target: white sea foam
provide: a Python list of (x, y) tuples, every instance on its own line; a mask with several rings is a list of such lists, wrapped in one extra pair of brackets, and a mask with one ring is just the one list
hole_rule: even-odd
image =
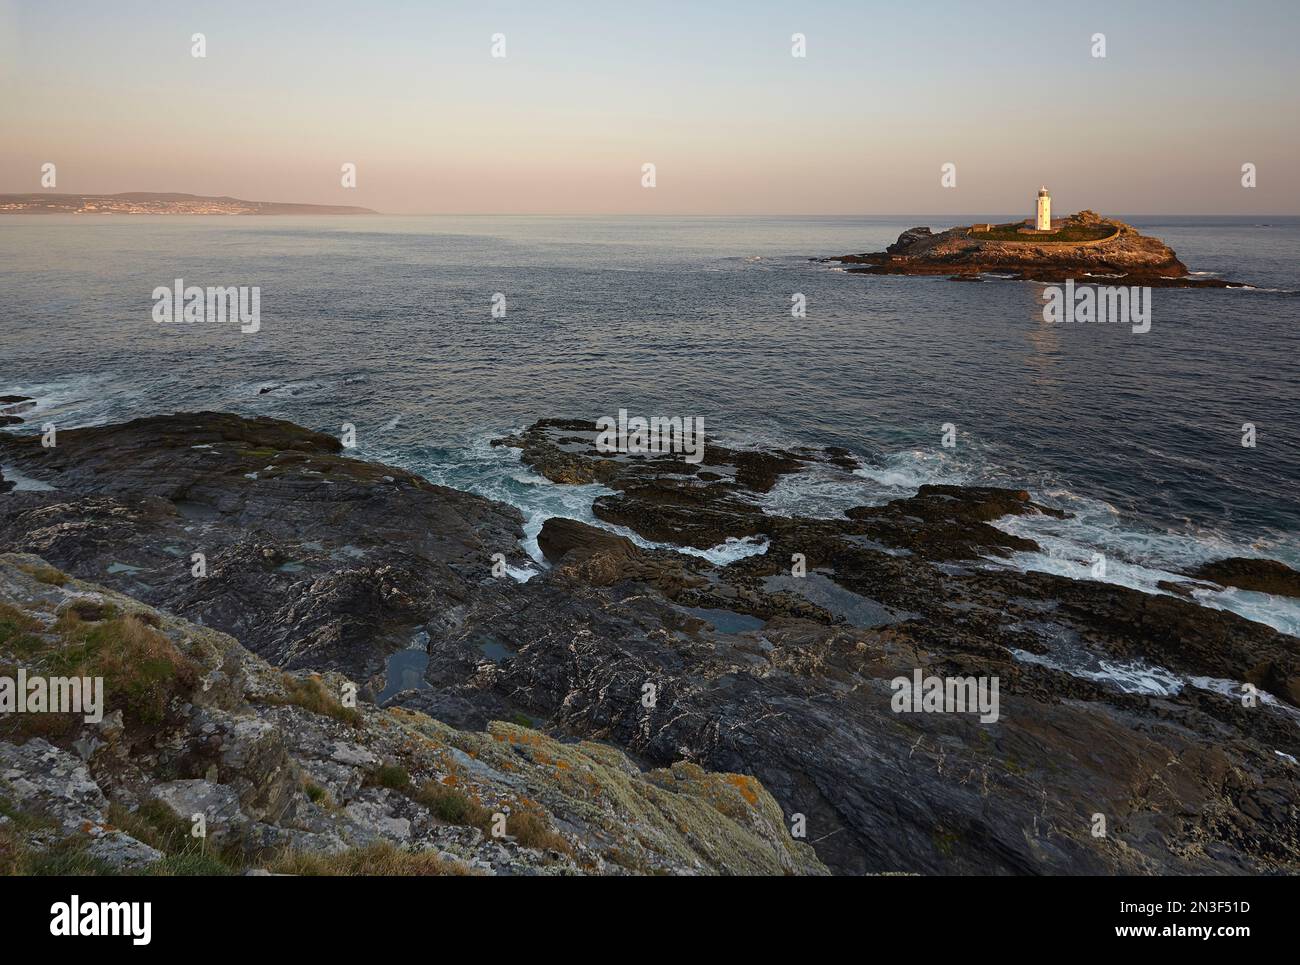
[[(1222, 591), (1195, 587), (1179, 572), (1220, 557), (1269, 555), (1210, 531), (1187, 533), (1146, 531), (1130, 526), (1118, 509), (1102, 500), (1079, 496), (1061, 487), (1032, 493), (1034, 500), (1069, 511), (1067, 520), (1039, 514), (1006, 517), (993, 523), (1005, 532), (1035, 540), (1042, 551), (989, 559), (991, 565), (1052, 573), (1080, 580), (1093, 579), (1093, 554), (1102, 553), (1106, 558), (1104, 581), (1153, 594), (1169, 593), (1160, 582), (1188, 584), (1194, 600), (1207, 607), (1228, 610), (1292, 635), (1300, 635), (1300, 600), (1232, 589)], [(766, 551), (769, 543), (759, 538), (731, 539), (707, 550), (648, 541), (630, 529), (597, 519), (591, 509), (597, 497), (615, 492), (601, 484), (558, 485), (520, 468), (517, 450), (488, 445), (492, 435), (481, 435), (440, 465), (414, 467), (435, 482), (475, 492), (517, 507), (525, 516), (523, 548), (535, 561), (545, 565), (536, 540), (546, 519), (556, 516), (569, 517), (622, 535), (643, 548), (666, 549), (702, 557), (720, 566)], [(822, 464), (783, 477), (758, 502), (764, 511), (775, 515), (837, 518), (852, 506), (880, 504), (911, 495), (923, 484), (1006, 483), (995, 472), (980, 470), (985, 453), (970, 445), (966, 464), (959, 463), (955, 454), (942, 450), (909, 450), (888, 455), (880, 465), (860, 467), (851, 471)]]
[(476, 436), (463, 448), (444, 453), (429, 462), (404, 460), (401, 453), (363, 451), (358, 454), (413, 469), (435, 483), (470, 492), (513, 506), (524, 515), (522, 548), (538, 565), (538, 569), (510, 573), (522, 583), (548, 566), (538, 544), (538, 537), (546, 520), (556, 517), (569, 518), (624, 536), (638, 546), (650, 549), (666, 549), (703, 558), (716, 565), (724, 566), (743, 558), (766, 552), (768, 541), (757, 537), (728, 538), (724, 543), (705, 549), (648, 541), (629, 528), (598, 519), (591, 508), (601, 495), (612, 495), (615, 491), (601, 484), (561, 485), (521, 469), (517, 449), (491, 446), (490, 442), (500, 434), (489, 433)]
[(536, 568), (528, 567), (516, 567), (506, 563), (505, 568), (507, 575), (520, 583), (526, 583), (533, 577), (539, 574), (541, 570)]
[[(1233, 702), (1241, 701), (1244, 691), (1242, 682), (1229, 679), (1179, 675), (1165, 668), (1140, 661), (1124, 661), (1098, 658), (1077, 647), (1060, 654), (1039, 655), (1013, 648), (1009, 651), (1018, 660), (1065, 672), (1073, 676), (1112, 686), (1124, 693), (1158, 697), (1175, 697), (1187, 686), (1213, 693)], [(1300, 710), (1280, 701), (1270, 693), (1257, 690), (1253, 692), (1260, 705), (1270, 708), (1300, 725)]]
[[(1279, 536), (1247, 546), (1211, 529), (1160, 532), (1135, 526), (1117, 508), (1104, 500), (1080, 495), (1060, 486), (1030, 492), (1035, 501), (1070, 513), (1066, 520), (1043, 514), (1010, 515), (992, 523), (1009, 534), (1034, 540), (1042, 551), (989, 559), (989, 564), (1086, 580), (1097, 579), (1093, 574), (1094, 553), (1106, 556), (1104, 581), (1152, 594), (1170, 594), (1160, 583), (1184, 584), (1195, 601), (1209, 608), (1226, 610), (1292, 635), (1300, 636), (1300, 600), (1232, 588), (1208, 589), (1182, 574), (1201, 564), (1231, 556), (1279, 559), (1293, 566), (1300, 565), (1300, 541)], [(914, 494), (924, 484), (1010, 484), (1000, 471), (989, 465), (985, 451), (967, 445), (965, 461), (943, 450), (911, 450), (888, 455), (879, 466), (862, 466), (851, 473), (828, 466), (814, 466), (803, 472), (782, 477), (760, 504), (764, 510), (775, 515), (837, 518), (851, 506), (880, 504)]]
[(1008, 560), (990, 559), (991, 563), (1021, 570), (1046, 572), (1081, 580), (1098, 579), (1094, 574), (1094, 553), (1106, 557), (1102, 581), (1153, 594), (1172, 594), (1160, 583), (1181, 584), (1189, 589), (1194, 600), (1207, 607), (1229, 611), (1292, 635), (1300, 635), (1300, 600), (1230, 588), (1221, 590), (1202, 587), (1181, 573), (1199, 564), (1230, 556), (1258, 557), (1265, 555), (1250, 546), (1242, 546), (1217, 533), (1148, 532), (1129, 527), (1115, 508), (1104, 501), (1079, 497), (1065, 491), (1054, 491), (1038, 496), (1045, 504), (1054, 504), (1073, 513), (1066, 520), (1039, 514), (1005, 517), (992, 524), (1007, 533), (1036, 541), (1041, 551), (1015, 553)]
[(726, 566), (746, 557), (765, 554), (771, 542), (760, 537), (745, 537), (739, 539), (730, 536), (722, 543), (708, 549), (701, 549), (644, 541), (637, 538), (636, 541), (649, 548), (670, 549), (690, 555), (699, 556), (718, 566)]
[(14, 483), (13, 491), (54, 491), (55, 487), (43, 481), (34, 479), (8, 466), (0, 466), (0, 470), (7, 481)]
[[(113, 411), (131, 410), (110, 373), (74, 376), (40, 383), (5, 384), (4, 393), (28, 396), (34, 401), (34, 405), (20, 413), (24, 422), (8, 427), (7, 432), (40, 432), (43, 422), (54, 421), (60, 429), (105, 424)], [(134, 412), (122, 418), (131, 418)]]
[(1123, 692), (1153, 696), (1173, 696), (1178, 694), (1184, 686), (1184, 680), (1170, 671), (1138, 661), (1131, 662), (1103, 659), (1093, 661), (1060, 659), (1049, 655), (1040, 655), (1012, 648), (1010, 652), (1020, 661), (1036, 664), (1063, 671), (1077, 677), (1111, 684)]
[[(1060, 488), (1030, 489), (1034, 499), (1072, 513), (1066, 521), (1039, 515), (1005, 517), (994, 524), (1006, 532), (1035, 540), (1042, 550), (988, 562), (1025, 571), (1043, 571), (1079, 579), (1093, 579), (1093, 553), (1106, 555), (1105, 581), (1150, 593), (1168, 593), (1159, 583), (1183, 583), (1198, 604), (1235, 613), (1289, 634), (1300, 635), (1300, 601), (1231, 588), (1222, 590), (1193, 585), (1182, 573), (1204, 562), (1229, 556), (1275, 558), (1300, 567), (1300, 540), (1281, 535), (1246, 546), (1210, 529), (1163, 533), (1136, 526), (1108, 503)], [(620, 533), (642, 547), (674, 549), (723, 565), (767, 550), (767, 543), (758, 539), (731, 540), (705, 550), (649, 542), (629, 530), (597, 520), (591, 510), (596, 498), (614, 492), (600, 485), (556, 485), (520, 465), (516, 450), (488, 445), (493, 434), (481, 434), (461, 448), (423, 453), (405, 448), (371, 449), (355, 453), (419, 471), (435, 482), (476, 493), (517, 507), (525, 516), (523, 548), (538, 565), (546, 566), (536, 541), (545, 519), (562, 515)], [(961, 450), (921, 449), (901, 451), (852, 471), (820, 464), (780, 478), (770, 493), (758, 500), (763, 511), (776, 515), (836, 518), (853, 505), (877, 505), (911, 495), (923, 484), (1021, 484), (1020, 480), (1006, 477), (980, 447), (965, 440)], [(46, 420), (67, 428), (121, 421), (159, 408), (149, 399), (170, 393), (175, 378), (163, 372), (147, 383), (120, 380), (111, 373), (96, 373), (39, 383), (7, 385), (4, 391), (33, 397), (35, 404), (10, 431), (38, 432)], [(256, 394), (266, 381), (250, 381), (196, 402), (196, 407), (237, 409), (249, 405), (277, 406), (276, 393)], [(319, 390), (321, 382), (311, 379), (282, 384), (298, 394)], [(20, 490), (45, 485), (10, 472)], [(384, 429), (399, 424), (395, 416)]]
[(955, 456), (946, 453), (940, 449), (930, 450), (915, 450), (892, 454), (886, 458), (884, 467), (863, 466), (855, 470), (855, 474), (872, 481), (887, 490), (897, 491), (888, 498), (912, 494), (923, 484), (944, 484), (959, 485), (967, 482), (968, 476), (958, 468)]

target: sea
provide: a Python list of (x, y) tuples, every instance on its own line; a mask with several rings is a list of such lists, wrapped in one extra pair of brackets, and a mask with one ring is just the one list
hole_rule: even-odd
[[(905, 497), (927, 482), (1023, 487), (1070, 518), (1018, 517), (997, 524), (1037, 540), (1042, 551), (982, 563), (1114, 582), (1152, 592), (1195, 564), (1230, 555), (1270, 557), (1300, 568), (1300, 224), (1297, 218), (1124, 217), (1169, 243), (1194, 273), (1246, 282), (1245, 289), (1154, 289), (1149, 332), (1121, 324), (1050, 323), (1043, 318), (1044, 285), (997, 278), (958, 283), (943, 277), (864, 277), (820, 258), (881, 249), (912, 226), (1012, 220), (1013, 215), (860, 217), (622, 217), (388, 216), (248, 217), (0, 216), (0, 392), (38, 400), (17, 432), (103, 424), (150, 414), (206, 409), (278, 417), (341, 436), (344, 424), (356, 426), (356, 454), (413, 470), (438, 483), (511, 503), (527, 518), (525, 546), (542, 567), (535, 536), (550, 515), (586, 519), (602, 487), (550, 484), (490, 440), (546, 417), (694, 416), (716, 441), (734, 446), (841, 446), (860, 456), (859, 470), (820, 469), (784, 479), (762, 502), (770, 513), (834, 517), (848, 507)], [(153, 291), (187, 285), (258, 287), (261, 327), (245, 334), (237, 322), (155, 321)], [(1250, 592), (1197, 590), (1198, 600), (1300, 636), (1300, 601)], [(744, 540), (702, 552), (722, 563), (766, 548)]]

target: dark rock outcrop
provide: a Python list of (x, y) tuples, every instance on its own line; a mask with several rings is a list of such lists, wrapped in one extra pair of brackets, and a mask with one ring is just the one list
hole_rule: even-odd
[(1223, 586), (1230, 586), (1253, 591), (1291, 597), (1300, 597), (1300, 574), (1290, 567), (1278, 561), (1263, 559), (1234, 557), (1215, 561), (1202, 565), (1189, 573), (1193, 578), (1211, 581)]
[[(284, 674), (223, 633), (182, 620), (98, 585), (68, 578), (37, 557), (0, 553), (0, 666), (19, 658), (33, 674), (65, 663), (70, 649), (83, 661), (89, 644), (121, 634), (147, 635), (153, 654), (187, 670), (168, 682), (171, 691), (158, 716), (144, 722), (136, 706), (146, 674), (159, 684), (158, 670), (106, 653), (103, 667), (108, 715), (87, 723), (79, 715), (7, 713), (0, 718), (0, 872), (40, 862), (50, 850), (60, 854), (66, 874), (73, 855), (90, 871), (127, 872), (152, 866), (166, 873), (224, 873), (269, 865), (276, 870), (347, 868), (378, 854), (386, 863), (370, 873), (469, 874), (826, 874), (809, 845), (789, 837), (779, 806), (762, 786), (746, 775), (710, 773), (687, 763), (645, 772), (609, 745), (557, 740), (514, 723), (492, 722), (481, 732), (459, 731), (406, 708), (382, 710), (364, 701), (345, 707), (346, 679), (336, 674)], [(203, 842), (188, 834), (195, 813), (205, 815)], [(24, 629), (20, 638), (5, 632), (16, 623)]]
[[(428, 622), (450, 621), (478, 583), (491, 580), (494, 552), (521, 566), (528, 560), (518, 547), (521, 517), (509, 507), (434, 485), (404, 470), (345, 457), (338, 439), (277, 420), (197, 413), (139, 419), (122, 425), (61, 431), (56, 448), (43, 448), (36, 436), (0, 436), (0, 458), (54, 487), (53, 492), (11, 492), (0, 513), (0, 545), (37, 554), (83, 578), (101, 580), (150, 603), (227, 632), (273, 663), (290, 668), (341, 669), (365, 679), (382, 671), (385, 654), (406, 645), (414, 631)], [(194, 577), (195, 553), (203, 554), (204, 578)]]
[[(1008, 568), (997, 561), (1034, 544), (992, 525), (1004, 515), (1054, 512), (1016, 490), (931, 486), (903, 499), (825, 519), (776, 515), (764, 502), (791, 474), (852, 472), (858, 461), (843, 450), (746, 451), (708, 444), (702, 461), (597, 453), (592, 424), (550, 419), (504, 441), (528, 466), (560, 484), (600, 481), (614, 491), (593, 506), (597, 519), (628, 527), (648, 546), (575, 520), (548, 519), (538, 539), (551, 568), (524, 583), (491, 576), (493, 552), (522, 563), (518, 513), (490, 501), (431, 485), (399, 470), (341, 457), (331, 439), (286, 424), (202, 413), (61, 433), (57, 454), (0, 434), (0, 459), (58, 488), (0, 498), (0, 549), (36, 551), (54, 564), (220, 629), (236, 629), (272, 664), (369, 676), (417, 628), (428, 635), (427, 689), (405, 691), (390, 700), (464, 728), (522, 716), (555, 736), (615, 743), (642, 767), (694, 766), (756, 778), (832, 870), (997, 873), (1247, 873), (1300, 870), (1300, 687), (1300, 640), (1193, 600)], [(895, 713), (892, 681), (915, 674), (998, 680), (1000, 707), (996, 722), (968, 713)], [(208, 578), (189, 576), (189, 550), (210, 546)], [(1094, 814), (1106, 815), (1107, 836), (1092, 836)], [(709, 562), (726, 544), (730, 566)]]
[(21, 414), (35, 407), (35, 401), (26, 396), (9, 394), (0, 396), (0, 427), (22, 423)]

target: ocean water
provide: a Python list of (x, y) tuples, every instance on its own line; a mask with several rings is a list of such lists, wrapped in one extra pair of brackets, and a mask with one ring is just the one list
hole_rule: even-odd
[[(1137, 335), (1124, 325), (1050, 325), (1042, 320), (1041, 286), (1033, 283), (855, 276), (810, 258), (881, 249), (907, 227), (1010, 218), (988, 215), (975, 218), (565, 218), (531, 217), (106, 218), (0, 217), (0, 392), (33, 395), (40, 403), (20, 431), (103, 423), (151, 413), (207, 408), (281, 417), (337, 434), (344, 422), (358, 427), (359, 454), (417, 470), (435, 481), (507, 501), (525, 511), (531, 552), (543, 519), (555, 514), (587, 519), (599, 487), (559, 487), (534, 475), (489, 439), (547, 416), (672, 415), (701, 417), (710, 434), (730, 444), (839, 445), (860, 454), (866, 466), (855, 473), (821, 470), (779, 485), (764, 501), (770, 512), (822, 515), (907, 494), (926, 481), (1015, 485), (1075, 514), (1070, 520), (1010, 519), (1000, 525), (1038, 539), (1045, 550), (1003, 564), (1093, 578), (1094, 553), (1106, 555), (1106, 579), (1150, 590), (1176, 570), (1226, 555), (1270, 556), (1300, 567), (1300, 219), (1127, 218), (1168, 242), (1192, 269), (1248, 282), (1246, 290), (1154, 290), (1151, 331)], [(261, 331), (242, 335), (237, 324), (159, 324), (151, 318), (153, 288), (186, 284), (260, 286)], [(1300, 634), (1300, 607), (1293, 601), (1234, 591), (1201, 595), (1203, 601)], [(765, 548), (748, 540), (704, 552), (720, 562)], [(806, 295), (807, 318), (791, 318), (792, 294)], [(940, 445), (945, 422), (957, 427), (957, 448)], [(1246, 422), (1257, 426), (1257, 447), (1240, 445)], [(493, 293), (505, 295), (506, 317), (491, 317)]]

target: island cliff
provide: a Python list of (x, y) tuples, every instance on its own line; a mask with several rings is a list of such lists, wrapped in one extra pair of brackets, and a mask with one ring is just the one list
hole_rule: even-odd
[(1189, 277), (1187, 268), (1171, 248), (1158, 239), (1144, 235), (1131, 225), (1085, 210), (1054, 222), (1051, 232), (1030, 231), (1022, 222), (960, 226), (936, 234), (928, 227), (916, 227), (904, 232), (882, 252), (844, 255), (824, 260), (850, 265), (848, 271), (867, 274), (949, 275), (958, 280), (972, 280), (985, 273), (1008, 275), (1016, 279), (1058, 283), (1070, 278), (1080, 281), (1090, 277), (1108, 284), (1138, 284), (1150, 287), (1243, 287), (1238, 283), (1215, 278)]

